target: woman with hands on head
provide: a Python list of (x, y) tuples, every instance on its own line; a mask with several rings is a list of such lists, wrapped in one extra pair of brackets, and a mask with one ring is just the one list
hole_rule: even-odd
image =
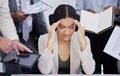
[[(90, 45), (90, 43), (89, 38), (85, 36), (85, 30), (81, 25), (79, 21), (76, 19), (78, 19), (78, 15), (77, 15), (75, 10), (72, 6), (63, 4), (63, 5), (58, 6), (55, 11), (53, 15), (52, 14), (53, 23), (50, 27), (49, 32), (48, 34), (42, 35), (40, 36), (38, 44), (39, 49), (39, 53), (41, 56), (38, 61), (38, 67), (41, 73), (46, 74), (80, 74), (82, 70), (87, 74), (91, 74), (94, 72), (95, 66), (95, 62), (92, 56)], [(78, 31), (76, 31), (76, 28), (78, 28)]]

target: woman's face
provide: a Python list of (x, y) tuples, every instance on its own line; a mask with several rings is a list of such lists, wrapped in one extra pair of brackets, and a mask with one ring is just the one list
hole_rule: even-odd
[(61, 19), (60, 22), (60, 23), (57, 27), (58, 37), (63, 40), (67, 41), (70, 40), (72, 35), (75, 31), (75, 25), (72, 18), (63, 18), (65, 19)]

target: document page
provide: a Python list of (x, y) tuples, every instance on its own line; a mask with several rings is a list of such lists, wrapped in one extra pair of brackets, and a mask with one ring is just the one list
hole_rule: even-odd
[(97, 32), (98, 20), (98, 14), (94, 14), (90, 12), (86, 11), (81, 11), (80, 22), (83, 27), (85, 27), (85, 29), (90, 31)]
[(106, 10), (102, 12), (98, 13), (93, 13), (86, 11), (85, 10), (81, 11), (80, 17), (80, 21), (81, 25), (83, 25), (85, 28), (87, 30), (97, 34), (102, 31), (103, 31), (108, 28), (112, 26), (113, 18), (113, 8), (111, 7)]
[(22, 10), (26, 13), (24, 14), (33, 14), (45, 11), (51, 8), (52, 8), (52, 6), (48, 4), (41, 0), (41, 1), (38, 2), (34, 4), (28, 8), (27, 8), (24, 10)]
[(98, 31), (101, 31), (113, 25), (113, 11), (112, 10), (113, 8), (112, 7), (108, 9), (103, 12), (102, 11), (99, 15), (99, 18)]
[(120, 26), (115, 26), (115, 27), (106, 45), (104, 49), (104, 52), (114, 57), (119, 60), (120, 60)]

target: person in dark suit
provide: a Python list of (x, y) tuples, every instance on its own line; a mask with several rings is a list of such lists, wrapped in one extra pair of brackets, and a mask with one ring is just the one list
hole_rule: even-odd
[[(113, 57), (103, 52), (105, 46), (113, 30), (113, 28), (110, 29), (102, 33), (98, 34), (93, 33), (89, 32), (86, 31), (86, 35), (90, 38), (91, 44), (91, 48), (93, 55), (94, 60), (95, 58), (96, 64), (96, 68), (94, 73), (96, 74), (100, 74), (102, 72), (101, 68), (101, 64), (103, 64), (103, 73), (106, 74), (116, 74), (118, 73), (117, 70), (116, 61), (118, 60)], [(78, 13), (79, 15), (81, 10), (85, 10), (93, 13), (99, 13), (103, 11), (112, 6), (115, 8), (116, 8), (118, 0), (99, 0), (101, 1), (95, 0), (76, 0), (76, 10)]]
[[(11, 14), (12, 17), (17, 30), (17, 32), (19, 36), (21, 42), (27, 46), (32, 50), (33, 50), (34, 53), (38, 53), (38, 45), (37, 47), (38, 42), (38, 38), (39, 36), (48, 32), (47, 26), (45, 20), (44, 13), (42, 12), (36, 14), (26, 15), (25, 14), (23, 11), (24, 9), (26, 9), (21, 7), (26, 6), (26, 8), (30, 6), (35, 3), (39, 2), (41, 0), (26, 0), (27, 4), (22, 5), (24, 4), (21, 2), (25, 2), (25, 0), (21, 1), (23, 0), (9, 0), (9, 6)], [(36, 70), (37, 68), (35, 64), (34, 68), (35, 66), (34, 70), (33, 68), (30, 70), (26, 70), (24, 67), (23, 72), (24, 73), (34, 73), (38, 72)], [(24, 34), (26, 30), (27, 32), (28, 31), (29, 33)], [(30, 26), (28, 27), (26, 29), (26, 26)], [(23, 30), (24, 28), (25, 30)], [(26, 38), (28, 39), (25, 39)]]

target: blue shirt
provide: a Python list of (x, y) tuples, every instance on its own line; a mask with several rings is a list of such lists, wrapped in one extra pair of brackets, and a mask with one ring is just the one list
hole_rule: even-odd
[(89, 9), (93, 9), (94, 11), (98, 13), (103, 11), (103, 8), (106, 6), (117, 6), (118, 0), (76, 0), (76, 10), (78, 14), (79, 14), (81, 10), (85, 10), (89, 8)]

